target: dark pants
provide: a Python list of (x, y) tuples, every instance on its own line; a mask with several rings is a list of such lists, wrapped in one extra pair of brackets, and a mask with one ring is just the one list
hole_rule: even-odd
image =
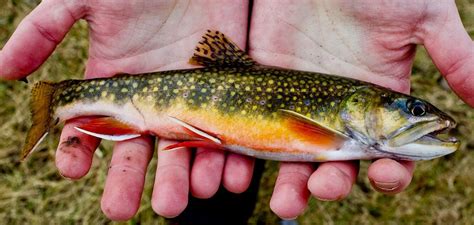
[(182, 214), (176, 218), (170, 220), (170, 224), (182, 224), (203, 225), (224, 224), (228, 225), (237, 224), (247, 224), (248, 219), (251, 217), (256, 204), (258, 191), (261, 177), (263, 172), (265, 161), (261, 160), (256, 160), (254, 172), (250, 186), (246, 192), (239, 194), (235, 194), (227, 191), (221, 186), (216, 195), (209, 199), (198, 199), (191, 196), (190, 197), (188, 206)]

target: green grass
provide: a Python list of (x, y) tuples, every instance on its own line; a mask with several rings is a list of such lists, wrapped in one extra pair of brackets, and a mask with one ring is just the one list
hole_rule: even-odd
[[(472, 174), (474, 162), (474, 138), (470, 135), (474, 129), (474, 112), (460, 100), (449, 90), (424, 50), (420, 48), (416, 58), (412, 81), (413, 85), (412, 94), (436, 103), (439, 107), (455, 117), (459, 124), (457, 130), (463, 144), (460, 151), (455, 154), (439, 159), (418, 163), (414, 178), (408, 190), (396, 196), (386, 196), (372, 190), (366, 176), (368, 162), (361, 163), (361, 172), (353, 191), (347, 199), (337, 202), (322, 202), (311, 199), (309, 209), (297, 220), (302, 224), (474, 224), (474, 178)], [(96, 224), (111, 223), (100, 211), (100, 198), (111, 153), (111, 143), (102, 144), (94, 160), (90, 173), (84, 178), (78, 181), (71, 181), (60, 177), (54, 165), (54, 152), (57, 144), (60, 128), (55, 129), (42, 146), (26, 163), (19, 163), (19, 147), (23, 142), (25, 133), (29, 125), (28, 100), (29, 86), (20, 82), (0, 82), (0, 150), (0, 221), (5, 224), (42, 224), (49, 223), (74, 224), (81, 223)], [(57, 81), (69, 78), (80, 78), (83, 72), (87, 53), (87, 28), (84, 22), (76, 24), (65, 40), (43, 66), (30, 77), (30, 81), (34, 81), (47, 79)], [(38, 0), (0, 0), (0, 47), (3, 46), (22, 18), (38, 4)], [(268, 204), (276, 177), (277, 165), (274, 161), (266, 164), (266, 170), (262, 180), (257, 207), (251, 220), (252, 223), (274, 224), (279, 220), (270, 210)], [(164, 222), (151, 209), (150, 201), (153, 179), (152, 174), (156, 167), (156, 158), (150, 165), (140, 211), (129, 223), (152, 224)], [(474, 37), (474, 1), (470, 0), (457, 1), (464, 24), (470, 35)]]

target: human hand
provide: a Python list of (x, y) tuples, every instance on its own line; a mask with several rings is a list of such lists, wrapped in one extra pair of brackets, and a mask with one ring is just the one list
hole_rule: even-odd
[[(259, 62), (264, 64), (304, 70), (336, 74), (372, 82), (407, 94), (410, 89), (409, 78), (417, 44), (423, 44), (427, 49), (434, 62), (455, 92), (467, 103), (474, 107), (474, 98), (471, 94), (474, 90), (474, 44), (463, 27), (454, 1), (401, 0), (387, 1), (370, 1), (366, 0), (350, 1), (341, 0), (335, 1), (305, 1), (296, 3), (283, 1), (257, 0), (253, 8), (249, 41), (250, 55)], [(358, 162), (329, 162), (320, 164), (316, 170), (311, 163), (282, 163), (270, 205), (273, 211), (282, 218), (293, 218), (301, 214), (306, 207), (310, 194), (319, 199), (328, 201), (342, 199), (349, 194), (358, 173)], [(393, 194), (403, 191), (410, 184), (415, 163), (385, 159), (378, 159), (368, 169), (368, 176), (373, 187), (382, 193)]]
[[(24, 77), (39, 67), (48, 57), (77, 20), (82, 18), (88, 21), (90, 40), (89, 57), (85, 74), (85, 78), (105, 77), (120, 73), (142, 73), (154, 71), (189, 68), (188, 61), (203, 32), (208, 28), (218, 29), (230, 36), (240, 47), (245, 47), (247, 32), (247, 2), (224, 3), (203, 0), (198, 2), (188, 1), (74, 1), (44, 0), (29, 16), (24, 19), (0, 53), (0, 73), (4, 78), (15, 79)], [(210, 198), (217, 190), (221, 182), (229, 191), (237, 193), (245, 191), (250, 183), (254, 162), (251, 158), (209, 149), (198, 149), (191, 168), (191, 155), (189, 150), (178, 151), (163, 153), (158, 151), (158, 163), (152, 200), (153, 209), (159, 214), (166, 217), (174, 217), (183, 211), (187, 204), (189, 191), (197, 198)], [(101, 203), (101, 207), (108, 218), (115, 220), (125, 220), (131, 218), (138, 210), (143, 189), (146, 168), (153, 154), (154, 143), (152, 137), (143, 137), (115, 144)], [(66, 123), (62, 132), (56, 158), (56, 165), (63, 176), (76, 180), (86, 175), (91, 166), (93, 154), (99, 143), (98, 139), (80, 133), (73, 129), (80, 121)], [(158, 149), (168, 145), (170, 141), (159, 141)]]

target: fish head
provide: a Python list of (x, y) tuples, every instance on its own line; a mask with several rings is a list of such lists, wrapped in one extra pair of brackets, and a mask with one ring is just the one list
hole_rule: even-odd
[(455, 127), (456, 123), (454, 119), (428, 102), (415, 97), (391, 91), (381, 88), (371, 88), (367, 87), (357, 91), (346, 102), (346, 106), (352, 110), (345, 110), (345, 114), (341, 114), (348, 124), (348, 133), (352, 134), (358, 140), (370, 146), (379, 151), (397, 158), (407, 160), (425, 160), (434, 158), (449, 154), (455, 151), (459, 148), (460, 143), (454, 136), (449, 136), (448, 131)]

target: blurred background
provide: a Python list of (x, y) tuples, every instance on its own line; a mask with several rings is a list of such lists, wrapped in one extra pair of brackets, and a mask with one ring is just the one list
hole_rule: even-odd
[[(55, 52), (41, 68), (29, 77), (30, 85), (17, 81), (0, 81), (0, 218), (1, 224), (104, 224), (113, 223), (104, 216), (100, 209), (100, 199), (111, 154), (111, 142), (103, 142), (96, 153), (91, 171), (82, 180), (72, 181), (61, 177), (54, 166), (54, 156), (60, 132), (60, 126), (51, 132), (35, 154), (23, 163), (19, 163), (19, 150), (23, 143), (30, 122), (28, 102), (31, 83), (40, 80), (58, 81), (66, 79), (82, 77), (87, 56), (87, 24), (82, 21), (75, 25)], [(474, 138), (471, 134), (474, 130), (474, 110), (465, 105), (456, 95), (452, 93), (423, 48), (419, 46), (413, 70), (412, 83), (412, 94), (430, 101), (459, 121), (456, 132), (462, 141), (461, 149), (456, 153), (442, 158), (418, 163), (412, 183), (406, 191), (395, 196), (388, 196), (378, 193), (371, 188), (366, 175), (368, 162), (362, 162), (359, 178), (349, 197), (344, 200), (336, 202), (321, 202), (311, 198), (309, 208), (297, 219), (300, 224), (474, 224)], [(0, 0), (0, 48), (4, 45), (19, 23), (40, 1), (36, 0)], [(260, 187), (258, 203), (250, 222), (254, 224), (276, 224), (279, 220), (269, 209), (269, 201), (277, 173), (278, 163), (267, 161)], [(156, 215), (151, 208), (150, 199), (156, 162), (156, 157), (151, 163), (139, 213), (126, 224), (166, 224), (165, 220)], [(458, 0), (457, 4), (464, 24), (471, 37), (474, 37), (474, 0)]]

